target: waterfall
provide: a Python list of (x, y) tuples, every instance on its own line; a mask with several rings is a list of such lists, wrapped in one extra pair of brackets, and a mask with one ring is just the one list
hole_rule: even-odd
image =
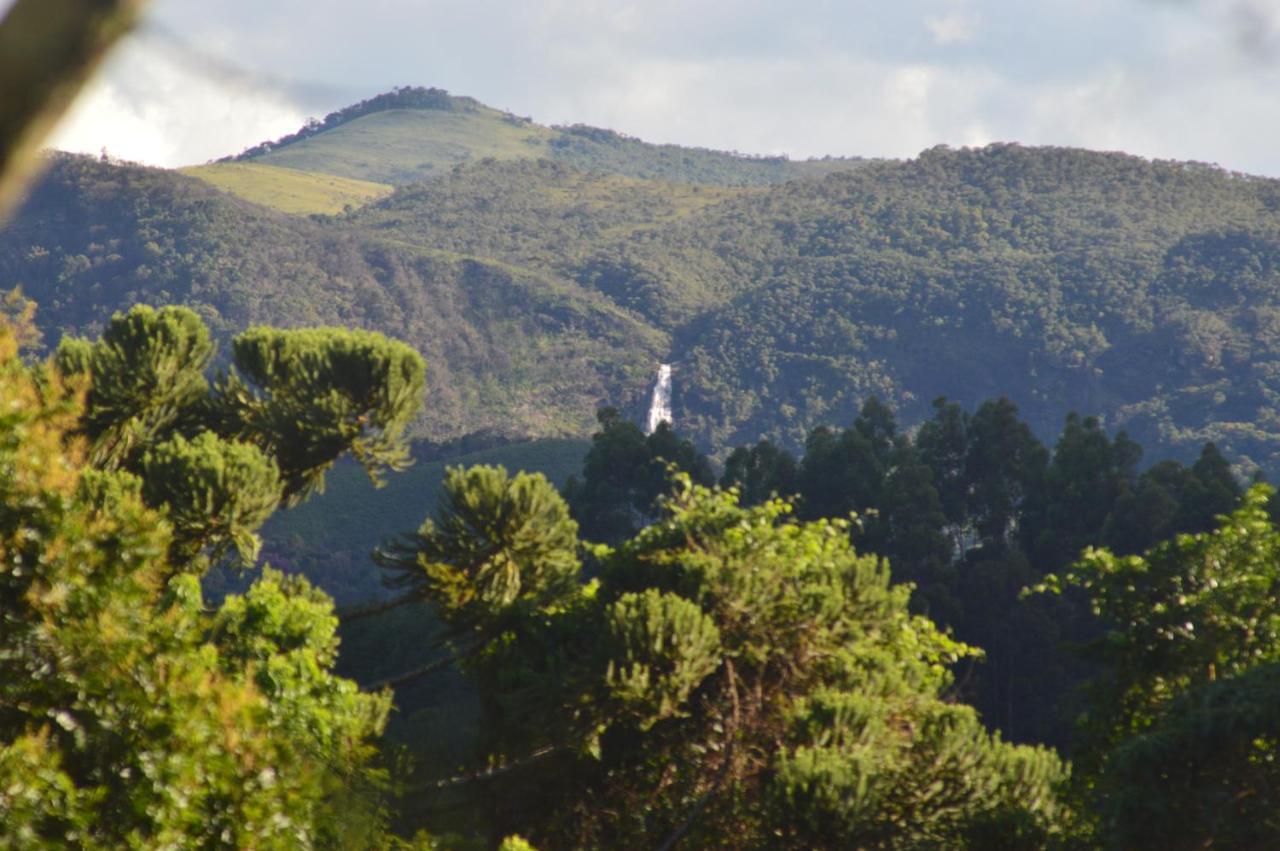
[(653, 391), (646, 424), (646, 434), (652, 434), (661, 422), (665, 421), (671, 423), (673, 419), (671, 408), (671, 395), (672, 389), (670, 364), (660, 364), (657, 379)]

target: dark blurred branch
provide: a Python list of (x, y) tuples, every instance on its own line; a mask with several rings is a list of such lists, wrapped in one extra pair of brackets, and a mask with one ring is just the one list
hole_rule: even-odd
[(135, 25), (146, 0), (17, 0), (0, 23), (0, 217), (6, 214), (17, 200), (47, 137), (112, 46)]

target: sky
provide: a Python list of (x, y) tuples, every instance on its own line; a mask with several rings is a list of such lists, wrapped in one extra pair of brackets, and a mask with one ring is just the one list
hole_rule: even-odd
[(1218, 164), (1228, 169), (1280, 177), (1280, 0), (740, 0), (190, 0), (153, 0), (148, 20), (88, 88), (54, 139), (55, 146), (166, 166), (204, 162), (292, 132), (306, 120), (400, 85), (436, 86), (548, 124), (583, 123), (610, 128), (647, 140), (801, 158), (828, 154), (907, 158), (935, 145), (970, 146), (998, 141), (1075, 146)]

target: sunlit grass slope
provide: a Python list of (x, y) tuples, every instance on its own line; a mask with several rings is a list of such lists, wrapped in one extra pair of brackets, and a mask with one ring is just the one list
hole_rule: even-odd
[(393, 187), (384, 184), (316, 172), (309, 172), (272, 165), (249, 162), (224, 162), (186, 168), (181, 171), (246, 200), (288, 213), (300, 215), (341, 213), (347, 206), (358, 207), (389, 194)]
[(383, 183), (404, 183), (429, 178), (463, 162), (488, 158), (508, 160), (548, 156), (548, 141), (558, 135), (550, 129), (516, 119), (486, 108), (462, 111), (392, 109), (361, 117), (318, 135), (256, 157), (253, 162)]

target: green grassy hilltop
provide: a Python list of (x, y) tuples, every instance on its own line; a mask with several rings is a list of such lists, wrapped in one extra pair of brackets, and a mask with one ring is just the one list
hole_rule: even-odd
[(253, 162), (240, 163), (213, 163), (181, 169), (182, 173), (201, 179), (218, 188), (251, 202), (294, 214), (336, 214), (390, 194), (394, 189), (389, 185), (341, 177), (325, 173), (310, 172)]

